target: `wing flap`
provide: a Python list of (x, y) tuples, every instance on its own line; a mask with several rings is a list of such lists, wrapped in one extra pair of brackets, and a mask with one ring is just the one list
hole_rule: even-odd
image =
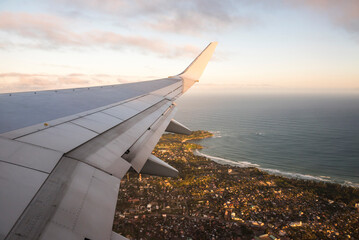
[(171, 106), (169, 102), (163, 101), (158, 103), (132, 118), (106, 132), (68, 153), (65, 155), (67, 156), (80, 161), (84, 162), (120, 178), (122, 178), (129, 168), (133, 163), (120, 158), (138, 139), (150, 132), (151, 127), (157, 120), (161, 118), (163, 113)]
[(4, 139), (0, 138), (0, 161), (6, 162), (11, 164), (36, 170), (41, 172), (50, 173), (60, 159), (62, 155), (62, 153), (48, 149), (42, 148), (37, 146), (8, 139)]
[(110, 239), (112, 232), (112, 226), (116, 203), (117, 202), (120, 180), (92, 167), (82, 163), (78, 163), (72, 175), (67, 188), (61, 201), (55, 213), (51, 219), (49, 224), (45, 229), (40, 239), (65, 239), (58, 232), (67, 232), (71, 239)]
[(18, 219), (48, 176), (48, 174), (34, 170), (3, 162), (0, 162), (0, 213), (0, 239), (5, 239), (6, 236)]
[(153, 155), (150, 155), (144, 166), (141, 170), (141, 173), (146, 174), (158, 176), (169, 177), (177, 177), (178, 175), (178, 170), (174, 168), (165, 162)]
[(62, 152), (64, 153), (69, 151), (75, 147), (80, 145), (93, 138), (98, 134), (93, 131), (87, 129), (72, 123), (64, 123), (53, 127), (47, 128), (47, 129), (30, 134), (16, 139), (18, 141), (28, 143)]
[(166, 95), (165, 97), (168, 99), (174, 100), (178, 98), (178, 97), (182, 95), (183, 91), (182, 87), (180, 88), (175, 90)]
[(102, 112), (111, 116), (113, 116), (120, 119), (125, 120), (130, 118), (134, 116), (139, 113), (141, 112), (138, 110), (123, 106), (124, 105), (120, 105), (110, 108), (107, 109), (103, 111)]
[(169, 86), (159, 89), (156, 90), (151, 92), (151, 94), (162, 96), (165, 96), (173, 91), (178, 89), (182, 89), (182, 78), (174, 76), (174, 77), (167, 78), (170, 79), (173, 81), (173, 84)]
[(114, 232), (112, 232), (111, 239), (109, 240), (128, 240), (128, 239), (122, 236), (121, 235)]
[(120, 181), (121, 180), (81, 162), (67, 158), (62, 158), (59, 165), (56, 168), (55, 172), (39, 191), (26, 210), (23, 216), (10, 233), (9, 238), (20, 239), (86, 239), (110, 239), (112, 232), (112, 226), (115, 208), (117, 200)]
[(123, 120), (102, 112), (98, 112), (72, 121), (71, 122), (84, 128), (88, 129), (97, 133), (100, 134), (117, 125), (121, 123)]
[[(131, 163), (132, 167), (138, 172), (140, 172), (145, 163), (167, 126), (169, 122), (175, 114), (175, 107), (171, 104), (162, 114), (163, 116), (157, 119), (150, 127), (146, 133), (141, 136), (131, 147), (128, 154), (125, 153), (122, 157)], [(167, 106), (169, 105), (164, 105)]]
[(177, 121), (173, 119), (172, 119), (166, 129), (167, 132), (175, 133), (180, 134), (189, 135), (193, 132), (192, 131), (182, 124)]

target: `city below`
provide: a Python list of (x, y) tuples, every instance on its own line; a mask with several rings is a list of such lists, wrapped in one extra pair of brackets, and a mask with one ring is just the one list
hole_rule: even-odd
[(122, 180), (115, 216), (113, 230), (130, 239), (286, 239), (359, 239), (359, 189), (332, 183), (320, 182), (286, 178), (269, 174), (254, 168), (242, 168), (218, 164), (204, 157), (194, 155), (192, 151), (203, 147), (190, 141), (211, 137), (211, 133), (204, 131), (195, 131), (189, 136), (170, 134), (164, 134), (152, 153), (158, 157), (164, 160), (179, 170), (179, 176), (175, 178), (154, 177), (130, 172)]

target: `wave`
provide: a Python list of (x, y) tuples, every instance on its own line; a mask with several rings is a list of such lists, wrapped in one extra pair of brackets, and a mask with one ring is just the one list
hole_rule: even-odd
[(290, 178), (294, 178), (301, 179), (318, 181), (331, 182), (333, 182), (327, 178), (331, 177), (322, 176), (318, 177), (319, 176), (314, 176), (310, 175), (297, 173), (287, 172), (281, 171), (276, 169), (262, 168), (258, 168), (260, 169), (274, 175), (278, 175)]
[(202, 153), (197, 150), (195, 150), (194, 153), (196, 155), (205, 157), (211, 159), (211, 160), (220, 164), (225, 164), (233, 166), (244, 167), (259, 167), (259, 165), (257, 164), (253, 164), (249, 162), (238, 162), (222, 158), (209, 155)]
[(220, 131), (208, 131), (213, 134), (212, 138), (221, 138), (222, 136)]
[(359, 183), (354, 183), (349, 181), (345, 181), (343, 185), (346, 186), (354, 187), (355, 188), (359, 188)]
[(265, 133), (263, 132), (256, 132), (255, 135), (260, 136), (265, 136)]
[[(208, 158), (213, 161), (220, 164), (247, 168), (250, 167), (256, 167), (259, 169), (274, 175), (285, 176), (283, 177), (291, 178), (308, 180), (319, 181), (330, 182), (334, 183), (335, 181), (331, 180), (329, 176), (314, 176), (306, 174), (295, 173), (282, 171), (277, 169), (263, 168), (260, 167), (260, 165), (244, 161), (242, 162), (238, 162), (231, 160), (205, 154), (201, 152), (196, 149), (194, 152), (195, 155), (202, 156)], [(359, 188), (359, 184), (350, 182), (351, 181), (344, 181), (343, 185), (352, 187)]]
[(328, 176), (320, 176), (321, 178), (330, 179), (332, 177)]

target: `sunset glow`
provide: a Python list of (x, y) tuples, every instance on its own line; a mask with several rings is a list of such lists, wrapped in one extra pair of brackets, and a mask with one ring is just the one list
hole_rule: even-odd
[(219, 89), (237, 91), (289, 91), (359, 91), (359, 4), (357, 0), (340, 1), (328, 0), (314, 1), (280, 0), (260, 1), (166, 1), (120, 1), (112, 0), (102, 1), (66, 0), (29, 2), (20, 0), (10, 1), (5, 0), (0, 2), (0, 92), (5, 92), (77, 87), (94, 85), (115, 84), (161, 78), (180, 73), (201, 50), (211, 41), (219, 41), (217, 51), (213, 60), (201, 79), (202, 89)]

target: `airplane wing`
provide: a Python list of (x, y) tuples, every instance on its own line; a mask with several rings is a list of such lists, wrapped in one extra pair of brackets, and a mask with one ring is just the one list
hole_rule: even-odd
[(213, 42), (199, 55), (185, 71), (178, 75), (162, 79), (135, 83), (85, 88), (18, 93), (0, 94), (0, 239), (123, 239), (123, 237), (113, 232), (112, 227), (121, 179), (131, 167), (137, 172), (161, 176), (176, 176), (178, 171), (166, 163), (150, 154), (164, 131), (186, 134), (190, 134), (190, 130), (173, 119), (176, 109), (174, 101), (192, 86), (198, 80), (212, 55), (217, 44)]

